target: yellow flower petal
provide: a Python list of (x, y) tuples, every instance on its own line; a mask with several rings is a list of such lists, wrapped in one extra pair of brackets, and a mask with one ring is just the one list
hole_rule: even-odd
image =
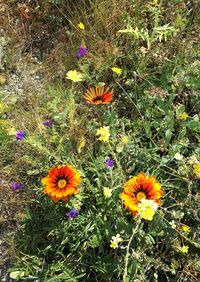
[(190, 230), (190, 227), (186, 225), (182, 225), (182, 227), (181, 227), (184, 232), (188, 232), (189, 234)]
[(112, 66), (111, 70), (118, 75), (120, 75), (122, 73), (122, 69), (121, 68), (113, 67)]
[(97, 131), (96, 135), (100, 135), (98, 139), (99, 140), (104, 142), (108, 142), (109, 140), (110, 135), (109, 128), (108, 126), (102, 126), (104, 127), (100, 127)]
[(189, 246), (187, 246), (183, 245), (179, 250), (183, 253), (188, 253)]
[(200, 177), (200, 163), (199, 162), (193, 165), (194, 170), (193, 168), (193, 172), (199, 179)]
[(185, 112), (183, 112), (179, 117), (179, 119), (184, 120), (186, 120), (188, 118), (188, 114)]
[(112, 190), (110, 188), (104, 187), (103, 189), (103, 193), (105, 197), (106, 198), (110, 198), (112, 195)]
[(140, 217), (146, 220), (152, 221), (150, 220), (152, 220), (156, 210), (157, 210), (158, 205), (152, 200), (142, 199), (140, 204), (138, 205), (139, 209), (139, 213)]
[(128, 136), (123, 136), (121, 139), (122, 144), (127, 145), (129, 141), (129, 140)]
[(82, 30), (86, 29), (85, 28), (84, 24), (81, 22), (78, 24), (78, 27)]
[(83, 74), (79, 72), (78, 72), (75, 70), (71, 70), (66, 73), (66, 78), (73, 81), (74, 82), (79, 82), (83, 80)]

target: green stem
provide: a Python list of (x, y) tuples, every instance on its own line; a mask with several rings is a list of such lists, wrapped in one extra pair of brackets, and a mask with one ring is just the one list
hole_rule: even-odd
[[(173, 228), (179, 235), (191, 244), (197, 248), (199, 248), (200, 250), (200, 244), (196, 242), (195, 242), (181, 233), (177, 228)], [(169, 227), (170, 226), (170, 222), (166, 219), (164, 217), (159, 211), (158, 213), (163, 220), (168, 223)]]
[(123, 169), (122, 168), (120, 163), (119, 162), (113, 149), (110, 142), (108, 142), (108, 146), (110, 151), (111, 152), (114, 159), (118, 168), (119, 168), (121, 173), (122, 179), (124, 179)]
[(123, 282), (126, 282), (126, 280), (128, 269), (128, 265), (130, 253), (130, 246), (132, 242), (133, 238), (137, 231), (140, 225), (140, 221), (141, 222), (139, 218), (136, 226), (133, 230), (133, 232), (130, 238), (128, 243), (127, 248), (125, 259), (125, 268), (123, 276)]
[(75, 108), (75, 103), (73, 89), (74, 91), (74, 85), (72, 81), (72, 86), (69, 93), (69, 117), (70, 125), (73, 125), (74, 118)]
[(154, 25), (152, 33), (147, 43), (148, 43), (148, 49), (150, 49), (152, 44), (154, 40), (154, 38), (156, 34), (156, 29), (159, 25), (160, 15), (159, 15), (162, 4), (162, 1), (160, 1), (160, 2), (157, 6), (157, 11), (155, 12)]

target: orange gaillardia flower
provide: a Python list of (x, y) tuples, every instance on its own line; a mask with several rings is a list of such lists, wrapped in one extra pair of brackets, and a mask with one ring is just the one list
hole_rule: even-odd
[(88, 104), (100, 105), (103, 104), (108, 104), (112, 101), (113, 97), (113, 93), (111, 92), (109, 92), (109, 88), (104, 89), (104, 86), (98, 86), (95, 88), (92, 87), (87, 90), (84, 96), (84, 97)]
[(152, 176), (147, 176), (142, 172), (135, 176), (129, 180), (125, 183), (123, 192), (121, 193), (120, 197), (124, 202), (124, 206), (131, 211), (132, 215), (136, 216), (140, 209), (139, 209), (138, 205), (141, 203), (142, 199), (150, 200), (154, 200), (156, 204), (160, 204), (160, 200), (159, 200), (163, 194), (163, 191), (160, 183), (156, 182), (156, 177)]
[(68, 165), (61, 165), (57, 167), (50, 169), (48, 175), (41, 180), (41, 181), (45, 187), (43, 192), (49, 195), (50, 195), (54, 202), (56, 202), (60, 199), (64, 201), (67, 201), (69, 196), (74, 195), (78, 193), (78, 189), (77, 188), (78, 186), (81, 182), (80, 173), (77, 172), (72, 166)]

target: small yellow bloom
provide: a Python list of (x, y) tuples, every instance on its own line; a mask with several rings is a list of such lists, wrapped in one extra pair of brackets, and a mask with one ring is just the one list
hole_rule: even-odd
[(86, 144), (86, 140), (85, 140), (84, 136), (81, 136), (81, 137), (77, 145), (77, 150), (79, 154), (81, 153), (83, 148), (84, 148)]
[(122, 144), (127, 145), (129, 141), (129, 140), (128, 136), (123, 136), (121, 139)]
[(110, 245), (111, 248), (116, 249), (118, 246), (119, 245), (115, 242), (111, 240), (110, 241), (111, 244)]
[(200, 162), (199, 162), (193, 165), (194, 170), (193, 168), (194, 175), (195, 173), (197, 177), (200, 178)]
[(99, 140), (104, 142), (108, 142), (109, 140), (110, 135), (109, 128), (108, 126), (102, 126), (104, 127), (100, 127), (97, 131), (96, 135), (100, 135), (98, 139)]
[(121, 68), (113, 67), (112, 66), (111, 70), (118, 75), (120, 75), (122, 73), (122, 69)]
[(188, 118), (188, 114), (185, 112), (183, 112), (179, 117), (179, 119), (184, 120), (186, 120)]
[(78, 72), (75, 70), (71, 70), (66, 73), (66, 78), (73, 81), (74, 82), (79, 82), (83, 80), (83, 74), (79, 72)]
[(84, 24), (81, 22), (78, 24), (78, 27), (82, 30), (86, 29), (85, 28)]
[(158, 204), (154, 201), (152, 200), (142, 199), (139, 205), (138, 204), (139, 212), (140, 217), (146, 220), (152, 221), (150, 220), (152, 220), (155, 213), (158, 207)]
[(119, 153), (121, 153), (123, 150), (124, 149), (124, 145), (120, 143), (120, 145), (119, 143), (116, 147), (116, 151)]
[(111, 248), (116, 249), (117, 248), (119, 243), (122, 242), (122, 237), (121, 239), (120, 234), (115, 235), (117, 236), (112, 236), (112, 240), (110, 240), (110, 244), (111, 242), (110, 246)]
[(112, 195), (112, 190), (106, 187), (103, 188), (103, 193), (105, 197), (106, 198), (110, 198)]
[(190, 230), (190, 227), (186, 225), (182, 225), (182, 227), (181, 227), (184, 232), (188, 232), (189, 234)]
[(189, 246), (187, 246), (183, 245), (179, 250), (183, 253), (188, 253)]

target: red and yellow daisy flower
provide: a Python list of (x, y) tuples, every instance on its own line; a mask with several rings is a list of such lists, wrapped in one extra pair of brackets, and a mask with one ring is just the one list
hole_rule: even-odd
[(52, 201), (56, 202), (60, 199), (64, 201), (67, 201), (69, 196), (74, 195), (78, 193), (78, 187), (81, 182), (80, 173), (77, 172), (72, 166), (68, 165), (62, 165), (55, 168), (50, 169), (48, 175), (41, 180), (41, 181), (45, 187), (43, 192), (47, 194), (54, 200)]
[(109, 92), (109, 88), (104, 89), (104, 86), (98, 86), (95, 88), (92, 87), (87, 90), (84, 96), (85, 99), (88, 104), (100, 105), (104, 104), (108, 104), (112, 101), (113, 97), (113, 93), (111, 92)]
[(142, 199), (150, 200), (154, 200), (156, 204), (160, 204), (160, 200), (159, 200), (163, 194), (163, 191), (160, 183), (156, 182), (156, 177), (152, 176), (147, 176), (142, 172), (135, 176), (129, 180), (125, 183), (123, 192), (121, 193), (120, 197), (123, 201), (126, 208), (130, 210), (133, 216), (136, 216), (139, 211), (139, 209), (138, 205), (141, 203)]

